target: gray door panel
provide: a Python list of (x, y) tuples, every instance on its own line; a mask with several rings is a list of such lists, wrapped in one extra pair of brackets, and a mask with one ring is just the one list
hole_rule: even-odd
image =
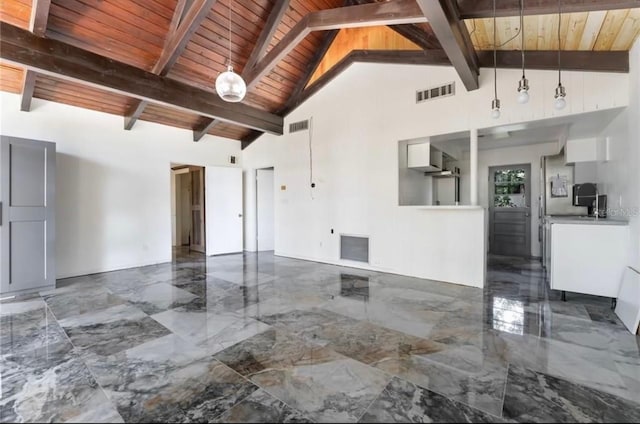
[(53, 143), (2, 136), (0, 147), (0, 195), (2, 219), (0, 223), (0, 290), (3, 294), (55, 286), (55, 144)]
[[(530, 164), (513, 165), (493, 167), (489, 167), (489, 217), (490, 253), (501, 255), (531, 257), (531, 222), (530, 205), (531, 169)], [(524, 171), (525, 177), (507, 181), (497, 181), (497, 175), (517, 170)], [(516, 192), (512, 194), (504, 194), (512, 191)]]

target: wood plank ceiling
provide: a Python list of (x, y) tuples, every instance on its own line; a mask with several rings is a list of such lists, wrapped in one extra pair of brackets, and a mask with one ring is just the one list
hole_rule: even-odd
[[(0, 21), (27, 30), (32, 27), (32, 14), (38, 20), (32, 30), (38, 36), (38, 24), (45, 30), (43, 36), (197, 88), (216, 96), (214, 86), (217, 75), (226, 69), (231, 46), (231, 61), (236, 72), (251, 77), (265, 54), (278, 51), (315, 12), (348, 6), (359, 7), (373, 2), (368, 0), (50, 0), (11, 0), (1, 0), (0, 5)], [(305, 36), (251, 84), (243, 104), (275, 114), (287, 113), (353, 61), (360, 60), (403, 63), (453, 64), (460, 73), (459, 66), (466, 67), (472, 80), (478, 66), (483, 66), (482, 55), (466, 52), (466, 63), (453, 61), (451, 51), (461, 47), (448, 34), (468, 32), (472, 50), (490, 50), (494, 22), (487, 13), (488, 1), (439, 0), (440, 9), (427, 1), (417, 2), (425, 15), (409, 18), (409, 24), (359, 28), (362, 24), (352, 12), (334, 17), (324, 16), (311, 24), (331, 31), (313, 31)], [(237, 124), (215, 120), (194, 112), (155, 103), (51, 75), (26, 71), (26, 67), (2, 60), (0, 64), (0, 90), (24, 94), (23, 110), (29, 110), (30, 96), (128, 117), (127, 126), (133, 126), (137, 119), (193, 130), (195, 140), (206, 133), (251, 142), (260, 132)], [(563, 50), (601, 51), (628, 50), (640, 32), (640, 8), (629, 8), (640, 1), (619, 0), (595, 2), (586, 0), (562, 16)], [(525, 17), (526, 50), (552, 51), (557, 49), (557, 15), (551, 14), (554, 1), (540, 0), (537, 7), (544, 13)], [(497, 20), (500, 49), (512, 51), (520, 49), (519, 36), (508, 42), (519, 30), (518, 1), (501, 0), (503, 7)], [(402, 10), (417, 9), (411, 0), (390, 0), (402, 5)], [(447, 21), (447, 9), (456, 21), (456, 16), (469, 17), (458, 26)], [(382, 10), (366, 18), (389, 24)], [(231, 7), (231, 39), (229, 39), (229, 7)], [(436, 36), (447, 38), (442, 47)], [(266, 48), (254, 48), (264, 40)], [(338, 23), (324, 27), (330, 20)]]

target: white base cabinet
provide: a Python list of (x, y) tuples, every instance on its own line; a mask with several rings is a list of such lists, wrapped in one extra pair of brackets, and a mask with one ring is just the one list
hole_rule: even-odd
[(551, 258), (550, 283), (551, 289), (615, 298), (617, 297), (623, 274), (627, 264), (629, 248), (629, 225), (585, 224), (569, 224), (551, 223), (551, 243), (550, 254)]

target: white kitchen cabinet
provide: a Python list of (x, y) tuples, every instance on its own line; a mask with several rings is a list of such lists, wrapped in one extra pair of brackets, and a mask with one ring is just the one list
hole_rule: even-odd
[(556, 223), (551, 223), (550, 252), (551, 261), (550, 284), (551, 289), (579, 293), (616, 298), (618, 293), (624, 270), (627, 265), (630, 238), (628, 225), (621, 225), (590, 223)]
[(413, 169), (426, 172), (434, 172), (442, 170), (443, 155), (441, 151), (433, 146), (428, 142), (423, 143), (409, 144), (407, 146), (407, 167)]
[(593, 138), (588, 138), (567, 140), (565, 147), (565, 162), (568, 164), (573, 164), (582, 162), (609, 161), (609, 139), (592, 137)]

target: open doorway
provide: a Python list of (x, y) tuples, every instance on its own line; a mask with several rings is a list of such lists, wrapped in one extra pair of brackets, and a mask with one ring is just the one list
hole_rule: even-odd
[(205, 192), (205, 171), (203, 167), (187, 165), (172, 165), (171, 170), (172, 196), (172, 243), (174, 247), (187, 248), (191, 251), (206, 253), (206, 235)]
[(258, 251), (273, 251), (275, 248), (275, 230), (274, 193), (274, 167), (261, 169), (256, 170), (256, 245)]
[(531, 199), (531, 164), (515, 164), (517, 165), (495, 166), (489, 168), (489, 235), (490, 239), (489, 252), (494, 254), (508, 256), (531, 257), (531, 215), (530, 211)]

